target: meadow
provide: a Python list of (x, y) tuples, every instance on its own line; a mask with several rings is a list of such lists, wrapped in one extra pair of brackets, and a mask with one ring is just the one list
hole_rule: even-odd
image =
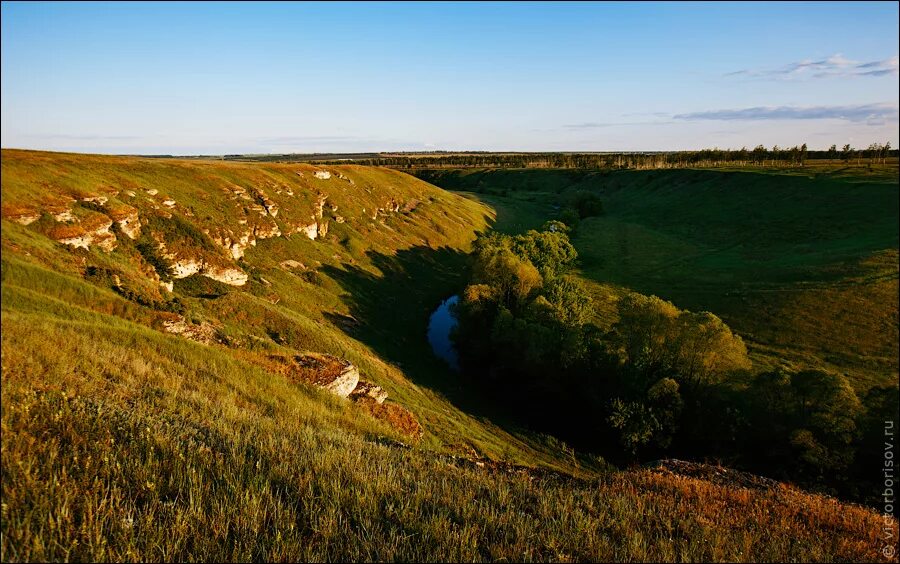
[(599, 195), (605, 213), (581, 220), (571, 238), (579, 255), (581, 274), (598, 284), (597, 293), (610, 294), (621, 288), (657, 295), (687, 309), (712, 312), (720, 316), (746, 340), (759, 370), (786, 362), (848, 373), (861, 392), (873, 385), (894, 382), (898, 373), (898, 183), (896, 166), (851, 167), (832, 165), (798, 168), (639, 171), (491, 170), (416, 171), (416, 176), (489, 204), (499, 212), (494, 228), (510, 234), (536, 228), (549, 219), (557, 218), (575, 194), (586, 192)]

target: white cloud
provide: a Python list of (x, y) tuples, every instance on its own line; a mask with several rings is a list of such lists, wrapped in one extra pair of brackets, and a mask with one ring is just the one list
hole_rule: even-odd
[(865, 123), (869, 125), (882, 125), (887, 122), (898, 120), (898, 104), (881, 104), (803, 107), (781, 106), (754, 107), (739, 109), (728, 109), (688, 113), (675, 115), (674, 119), (691, 121), (702, 120), (748, 120), (752, 121), (765, 120), (824, 120), (829, 119)]
[(792, 63), (776, 69), (745, 69), (729, 73), (725, 76), (741, 76), (755, 78), (786, 79), (853, 77), (872, 77), (892, 75), (898, 75), (898, 56), (876, 61), (862, 62), (849, 59), (840, 54), (836, 54), (826, 58), (817, 60), (808, 59)]

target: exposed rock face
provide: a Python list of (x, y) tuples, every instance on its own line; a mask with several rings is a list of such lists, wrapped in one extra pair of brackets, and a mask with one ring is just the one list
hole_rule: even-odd
[(212, 264), (201, 258), (178, 258), (177, 253), (167, 251), (165, 243), (157, 240), (158, 247), (163, 257), (172, 262), (171, 267), (172, 277), (178, 279), (185, 278), (194, 274), (199, 274), (229, 285), (241, 286), (247, 283), (248, 275), (239, 269)]
[(88, 250), (92, 241), (90, 237), (85, 234), (81, 235), (59, 239), (58, 242), (76, 248), (82, 248)]
[(13, 221), (22, 225), (28, 225), (36, 221), (40, 218), (40, 214), (32, 212), (23, 212), (15, 215), (7, 216), (7, 218)]
[(86, 197), (82, 199), (83, 202), (87, 202), (94, 203), (101, 205), (105, 205), (109, 199), (105, 196), (92, 196), (90, 197)]
[(174, 208), (176, 204), (176, 200), (169, 199), (162, 202), (163, 204), (164, 205), (170, 208)]
[(322, 237), (326, 236), (328, 232), (329, 225), (328, 221), (325, 221), (317, 223), (317, 227), (318, 235)]
[(247, 232), (241, 236), (239, 240), (230, 243), (229, 249), (232, 256), (235, 260), (243, 258), (246, 250), (251, 244), (255, 244), (255, 240), (252, 235), (252, 232)]
[(147, 189), (146, 191), (150, 196), (154, 196), (158, 194), (158, 190), (156, 189)]
[(277, 363), (277, 369), (288, 377), (292, 381), (312, 384), (329, 391), (341, 397), (347, 397), (356, 387), (359, 381), (359, 371), (353, 364), (348, 361), (330, 355), (317, 353), (309, 353), (290, 357), (273, 355), (269, 359)]
[(421, 202), (417, 199), (412, 199), (408, 201), (404, 205), (402, 209), (402, 213), (409, 213), (416, 209), (416, 208)]
[(247, 192), (243, 187), (237, 185), (233, 185), (230, 190), (234, 197), (249, 201), (252, 201), (252, 199)]
[(294, 260), (285, 260), (280, 263), (280, 266), (285, 269), (291, 270), (299, 268), (305, 270), (306, 266), (302, 263)]
[[(258, 225), (253, 227), (253, 234), (256, 239), (264, 239), (276, 237), (281, 235), (280, 229), (276, 223), (270, 220), (272, 224), (268, 225)], [(255, 245), (255, 240), (250, 244)]]
[(279, 209), (276, 203), (269, 198), (261, 189), (257, 189), (256, 192), (257, 198), (264, 208), (268, 214), (274, 218), (278, 215)]
[(314, 210), (314, 214), (316, 219), (321, 219), (323, 216), (324, 206), (327, 199), (327, 195), (319, 194), (315, 203)]
[(331, 175), (331, 173), (327, 171), (315, 171), (314, 176), (318, 179), (325, 180), (330, 179)]
[(93, 245), (108, 253), (116, 247), (116, 236), (110, 231), (113, 221), (104, 215), (100, 215), (80, 224), (62, 226), (51, 231), (50, 235), (59, 242), (66, 245), (87, 250)]
[(189, 323), (180, 315), (175, 319), (168, 319), (163, 321), (163, 327), (165, 332), (181, 336), (188, 339), (205, 344), (211, 344), (216, 342), (216, 330), (214, 326), (208, 323), (204, 322), (198, 325)]
[(242, 271), (236, 268), (231, 268), (219, 267), (211, 265), (205, 265), (201, 272), (202, 275), (217, 281), (234, 286), (240, 286), (245, 285), (248, 279), (248, 275)]
[(112, 225), (112, 221), (107, 225), (92, 232), (91, 231), (92, 243), (97, 245), (101, 249), (107, 252), (109, 252), (115, 249), (117, 242), (115, 235), (109, 230)]
[(318, 223), (314, 222), (305, 226), (301, 226), (297, 228), (297, 231), (306, 235), (309, 239), (314, 240), (318, 237)]
[(138, 211), (134, 208), (128, 207), (111, 210), (110, 215), (115, 221), (118, 226), (126, 236), (133, 240), (140, 236), (141, 226)]
[(329, 384), (324, 386), (325, 389), (341, 397), (347, 397), (355, 388), (359, 380), (359, 373), (357, 368), (348, 362), (347, 365), (337, 378)]
[(202, 268), (202, 262), (196, 259), (191, 258), (189, 259), (185, 259), (175, 260), (172, 264), (171, 268), (173, 277), (177, 279), (185, 278), (192, 275), (200, 272)]
[(370, 382), (360, 380), (355, 389), (351, 392), (349, 397), (355, 401), (356, 401), (362, 398), (370, 398), (378, 404), (382, 404), (387, 399), (388, 395), (382, 388)]
[[(218, 245), (230, 253), (233, 259), (236, 260), (243, 258), (246, 249), (251, 245), (255, 245), (256, 241), (253, 230), (247, 231), (238, 238), (234, 234), (231, 230), (218, 230), (211, 233), (208, 229), (203, 231)], [(241, 223), (245, 224), (247, 220), (243, 220)]]
[(233, 259), (237, 260), (243, 258), (247, 245), (242, 245), (241, 243), (235, 242), (228, 248), (231, 254)]
[(55, 221), (60, 222), (74, 222), (78, 220), (72, 213), (72, 211), (67, 209), (63, 211), (52, 214)]

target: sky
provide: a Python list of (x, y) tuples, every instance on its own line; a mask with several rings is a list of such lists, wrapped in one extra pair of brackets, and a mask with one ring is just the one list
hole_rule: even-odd
[(808, 144), (810, 148), (890, 142), (898, 147), (898, 55), (900, 43), (897, 2), (715, 3), (158, 3), (60, 3), (2, 2), (1, 100), (1, 147), (130, 154), (200, 154), (449, 150), (554, 151), (678, 150)]

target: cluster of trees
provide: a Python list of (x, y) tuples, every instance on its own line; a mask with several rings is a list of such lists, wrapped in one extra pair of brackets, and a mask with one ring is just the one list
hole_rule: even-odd
[(865, 149), (858, 149), (854, 148), (849, 144), (845, 144), (838, 153), (837, 146), (833, 144), (826, 152), (826, 158), (830, 160), (835, 160), (839, 159), (846, 163), (854, 162), (861, 165), (864, 160), (870, 163), (879, 163), (884, 164), (889, 156), (896, 156), (897, 152), (896, 150), (892, 152), (889, 141), (883, 145), (878, 143), (871, 144)]
[[(890, 148), (890, 143), (874, 143), (865, 149), (854, 149), (847, 144), (839, 153), (835, 145), (827, 150), (809, 150), (805, 143), (797, 146), (783, 148), (776, 145), (770, 149), (760, 145), (752, 149), (708, 149), (691, 151), (594, 153), (493, 153), (487, 152), (385, 153), (374, 155), (355, 155), (335, 160), (304, 158), (304, 160), (322, 160), (326, 164), (344, 164), (351, 159), (357, 164), (405, 169), (476, 168), (551, 168), (574, 169), (641, 169), (674, 168), (693, 166), (713, 167), (718, 166), (801, 166), (808, 160), (841, 160), (845, 162), (868, 163), (884, 163), (888, 157), (897, 157), (898, 151)], [(282, 155), (278, 160), (285, 160)]]
[(576, 229), (581, 220), (586, 218), (598, 216), (603, 214), (604, 210), (601, 199), (593, 192), (585, 190), (580, 190), (575, 192), (568, 197), (568, 205), (559, 211), (559, 216), (561, 221), (571, 229)]
[(754, 376), (744, 343), (717, 315), (684, 311), (657, 297), (628, 292), (619, 299), (617, 321), (608, 324), (598, 316), (591, 293), (570, 271), (578, 256), (567, 235), (568, 225), (552, 220), (541, 230), (513, 236), (492, 233), (476, 241), (472, 282), (465, 288), (455, 309), (459, 324), (454, 336), (463, 369), (535, 427), (624, 463), (669, 456), (716, 458), (757, 472), (861, 498), (878, 490), (863, 484), (877, 480), (884, 418), (897, 411), (897, 388), (876, 388), (860, 400), (844, 376), (818, 370), (783, 369)]

